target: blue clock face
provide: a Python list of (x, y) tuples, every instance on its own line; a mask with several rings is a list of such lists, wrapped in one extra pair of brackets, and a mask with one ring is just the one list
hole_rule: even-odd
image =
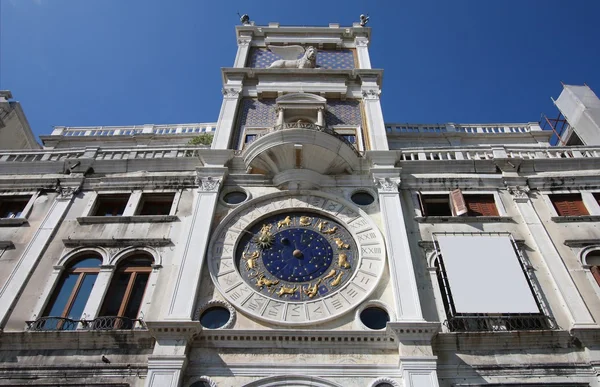
[(319, 298), (339, 289), (352, 277), (358, 257), (356, 245), (350, 233), (339, 223), (327, 217), (307, 212), (295, 212), (276, 215), (259, 222), (248, 229), (236, 250), (236, 261), (241, 277), (257, 291), (269, 297), (294, 301), (305, 301)]

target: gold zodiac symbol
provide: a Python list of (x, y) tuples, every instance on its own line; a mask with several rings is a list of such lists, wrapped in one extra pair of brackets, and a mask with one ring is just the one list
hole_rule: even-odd
[(319, 221), (317, 225), (317, 227), (320, 233), (321, 232), (322, 232), (324, 227), (326, 226), (328, 222), (326, 221)]
[(292, 221), (291, 220), (290, 216), (286, 216), (284, 220), (280, 221), (278, 221), (277, 226), (278, 229), (282, 227), (285, 227), (290, 226)]
[(245, 252), (242, 253), (242, 257), (245, 261), (245, 266), (247, 271), (249, 271), (256, 270), (257, 266), (257, 262), (256, 262), (259, 256), (259, 252), (257, 251), (253, 251), (248, 257)]
[(310, 226), (311, 224), (312, 218), (310, 217), (305, 216), (301, 216), (299, 220), (299, 224), (302, 226)]
[(325, 234), (334, 234), (337, 230), (337, 226), (335, 226), (335, 227), (327, 229), (323, 231), (321, 231)]
[(341, 282), (341, 278), (342, 280), (343, 273), (339, 273), (339, 275), (331, 282), (331, 286), (335, 287), (339, 285)]
[(298, 289), (297, 285), (292, 288), (290, 287), (281, 286), (279, 290), (276, 293), (281, 297), (284, 295), (293, 295)]
[(350, 263), (347, 260), (347, 255), (344, 253), (338, 255), (338, 265), (342, 268), (347, 269), (351, 267)]
[(304, 288), (302, 289), (306, 295), (310, 298), (313, 298), (318, 292), (318, 285), (319, 285), (321, 281), (320, 279), (312, 286), (309, 284), (307, 288)]
[(327, 279), (332, 278), (336, 275), (336, 270), (334, 269), (332, 269), (327, 275), (322, 278), (323, 280)]
[(263, 225), (259, 234), (257, 238), (256, 239), (256, 243), (258, 244), (260, 248), (265, 249), (270, 247), (273, 243), (274, 238), (270, 231), (271, 231), (272, 224), (263, 224)]
[(333, 239), (339, 249), (347, 249), (349, 248), (349, 244), (344, 243), (340, 238), (335, 238)]
[(256, 286), (261, 289), (266, 286), (269, 290), (272, 286), (279, 284), (279, 280), (274, 281), (269, 279), (265, 277), (263, 273), (259, 273), (258, 276), (256, 283)]

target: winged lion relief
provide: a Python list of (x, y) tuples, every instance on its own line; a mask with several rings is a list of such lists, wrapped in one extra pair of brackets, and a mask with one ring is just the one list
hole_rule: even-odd
[(310, 46), (305, 49), (301, 46), (297, 45), (287, 46), (274, 46), (270, 45), (268, 47), (271, 52), (284, 59), (274, 61), (268, 68), (316, 68), (317, 49), (312, 46)]

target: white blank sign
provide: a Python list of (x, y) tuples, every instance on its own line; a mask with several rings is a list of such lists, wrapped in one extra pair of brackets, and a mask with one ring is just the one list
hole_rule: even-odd
[(456, 312), (465, 314), (484, 313), (504, 314), (517, 313), (540, 313), (511, 241), (508, 236), (437, 236), (446, 273), (448, 282), (452, 295)]

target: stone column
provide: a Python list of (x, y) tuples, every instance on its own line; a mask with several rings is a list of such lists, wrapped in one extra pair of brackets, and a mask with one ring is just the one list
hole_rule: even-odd
[[(235, 118), (241, 96), (242, 86), (241, 84), (242, 80), (241, 78), (236, 82), (225, 85), (222, 90), (223, 96), (223, 100), (212, 144), (210, 149), (230, 149), (229, 145), (233, 133), (235, 122)], [(230, 75), (230, 81), (232, 80)]]
[(325, 126), (324, 112), (324, 108), (320, 107), (318, 108), (317, 109), (317, 125), (321, 126)]
[(364, 78), (362, 85), (363, 104), (370, 146), (370, 150), (389, 150), (384, 120), (379, 97), (381, 92), (375, 79)]
[(7, 280), (5, 284), (0, 290), (0, 329), (4, 327), (13, 308), (21, 292), (26, 285), (30, 276), (51, 240), (70, 206), (73, 198), (79, 188), (77, 187), (58, 187), (58, 196), (52, 204), (41, 224), (27, 245)]
[(284, 108), (280, 107), (278, 107), (277, 110), (277, 118), (276, 125), (282, 125), (284, 122)]
[(252, 40), (252, 35), (243, 35), (238, 38), (238, 49), (233, 67), (237, 68), (241, 68), (245, 67), (250, 49), (250, 45)]
[(386, 247), (391, 279), (396, 305), (398, 321), (424, 321), (420, 304), (409, 241), (404, 221), (403, 210), (398, 189), (400, 182), (399, 172), (381, 173), (374, 172), (373, 176), (375, 184), (378, 189), (379, 199), (386, 243)]
[(355, 44), (358, 61), (358, 67), (361, 69), (371, 69), (371, 65), (369, 53), (368, 48), (369, 40), (365, 37), (355, 37)]
[[(211, 226), (218, 198), (220, 187), (228, 168), (223, 167), (219, 168), (213, 167), (207, 172), (200, 170), (197, 180), (199, 186), (194, 198), (193, 213), (188, 219), (189, 224), (184, 228), (177, 245), (175, 257), (180, 257), (179, 266), (174, 268), (176, 277), (172, 279), (173, 285), (167, 305), (165, 320), (190, 321), (192, 317), (203, 266), (207, 247), (209, 242)], [(209, 172), (213, 175), (205, 175)]]
[(597, 327), (567, 268), (547, 231), (537, 213), (529, 197), (529, 187), (525, 186), (512, 186), (507, 188), (512, 196), (517, 208), (523, 219), (530, 233), (540, 255), (542, 259), (545, 263), (549, 271), (551, 279), (556, 289), (563, 308), (567, 314), (571, 323), (570, 329)]

